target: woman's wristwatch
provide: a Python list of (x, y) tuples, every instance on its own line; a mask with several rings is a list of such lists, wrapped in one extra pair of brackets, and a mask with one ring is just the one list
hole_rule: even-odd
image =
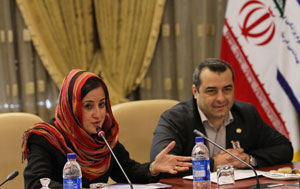
[(257, 162), (255, 158), (251, 155), (250, 154), (250, 158), (249, 162), (252, 167), (256, 167), (257, 166)]

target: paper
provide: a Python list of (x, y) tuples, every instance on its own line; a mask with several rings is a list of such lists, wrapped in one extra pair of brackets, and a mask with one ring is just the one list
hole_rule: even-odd
[[(149, 184), (133, 184), (133, 188), (136, 189), (153, 189), (164, 188), (168, 188), (172, 186), (170, 185), (159, 183), (151, 183)], [(130, 189), (130, 185), (128, 184), (114, 184), (106, 186), (106, 189)]]
[[(235, 181), (238, 180), (250, 178), (255, 177), (255, 172), (254, 174), (253, 170), (249, 169), (244, 170), (238, 169), (239, 170), (234, 170), (234, 173)], [(217, 172), (213, 172), (212, 174), (211, 172), (211, 182), (217, 183)], [(193, 180), (193, 175), (191, 175), (183, 177), (185, 179)], [(260, 171), (256, 170), (258, 176), (261, 176), (263, 172), (264, 171)]]

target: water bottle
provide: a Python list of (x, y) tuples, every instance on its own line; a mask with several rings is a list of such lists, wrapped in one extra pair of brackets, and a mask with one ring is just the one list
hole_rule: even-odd
[(207, 148), (204, 143), (204, 138), (202, 137), (196, 137), (195, 140), (196, 143), (192, 151), (192, 159), (193, 179), (193, 188), (210, 188), (211, 184), (210, 177), (210, 167), (209, 156), (209, 152)]
[(82, 187), (82, 175), (80, 166), (76, 160), (76, 154), (74, 153), (68, 153), (67, 156), (68, 161), (66, 163), (63, 169), (63, 188), (66, 189), (81, 189)]

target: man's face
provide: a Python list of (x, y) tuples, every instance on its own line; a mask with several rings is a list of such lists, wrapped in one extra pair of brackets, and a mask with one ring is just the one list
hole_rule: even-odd
[(226, 116), (230, 110), (233, 104), (234, 98), (234, 84), (232, 78), (232, 73), (228, 68), (222, 73), (210, 71), (208, 68), (204, 68), (200, 74), (201, 84), (198, 90), (194, 84), (192, 88), (194, 97), (197, 102), (197, 104), (200, 109), (206, 116), (211, 123), (213, 123), (216, 121), (223, 121)]

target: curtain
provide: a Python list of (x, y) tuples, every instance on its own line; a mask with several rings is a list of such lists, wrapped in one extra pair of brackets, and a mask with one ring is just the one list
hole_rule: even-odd
[(158, 35), (164, 8), (165, 0), (149, 0), (145, 1), (137, 0), (95, 0), (95, 6), (97, 26), (98, 30), (101, 47), (101, 51), (98, 52), (99, 57), (99, 68), (105, 80), (111, 88), (112, 94), (117, 96), (112, 99), (119, 99), (119, 102), (126, 101), (125, 97), (129, 94), (140, 84), (146, 73), (151, 62)]
[(0, 78), (0, 113), (5, 112), (12, 112), (21, 111), (36, 114), (43, 118), (45, 121), (50, 119), (54, 114), (56, 105), (56, 101), (58, 94), (58, 90), (44, 68), (31, 42), (31, 38), (18, 8), (16, 5), (15, 1), (7, 0), (1, 0), (0, 3)]
[(224, 18), (227, 1), (221, 0), (167, 0), (158, 42), (155, 51), (153, 60), (147, 74), (140, 87), (140, 95), (141, 99), (163, 98), (179, 100), (186, 100), (192, 96), (192, 75), (195, 68), (203, 59), (210, 57), (219, 57), (220, 48)]
[(44, 1), (38, 0), (17, 0), (20, 9), (31, 34), (33, 42), (45, 67), (58, 87), (60, 87), (64, 78), (69, 71), (76, 68), (87, 70), (90, 66), (93, 58), (94, 52), (97, 47), (95, 43), (95, 31), (93, 28), (93, 23), (92, 0), (48, 0)]
[(13, 111), (20, 111), (19, 100), (18, 96), (19, 90), (18, 79), (15, 72), (16, 66), (16, 54), (15, 49), (13, 43), (13, 34), (12, 30), (13, 26), (13, 20), (11, 16), (11, 4), (7, 1), (0, 1), (0, 61), (0, 72), (1, 76), (0, 83), (1, 91), (0, 89), (0, 94), (2, 98), (0, 98), (0, 112)]
[[(59, 85), (66, 72), (73, 68), (84, 68), (97, 74), (101, 74), (108, 83), (115, 103), (125, 101), (127, 97), (133, 100), (167, 98), (181, 100), (191, 97), (192, 73), (195, 66), (206, 57), (218, 57), (226, 1), (220, 0), (185, 0), (149, 1), (110, 0), (62, 1), (48, 0), (40, 1), (18, 0), (18, 4), (23, 10), (21, 15), (15, 0), (0, 0), (0, 112), (21, 111), (34, 113), (42, 117), (46, 121), (54, 115), (58, 93)], [(28, 19), (24, 25), (23, 17), (26, 7), (30, 12), (28, 17), (36, 19), (37, 26), (28, 25)], [(49, 28), (46, 23), (51, 24), (53, 28)], [(67, 4), (71, 7), (64, 7), (63, 3)], [(73, 67), (65, 62), (77, 65)], [(44, 17), (37, 17), (43, 12)], [(37, 41), (41, 36), (44, 41)], [(59, 11), (54, 15), (53, 10)], [(152, 24), (147, 26), (146, 21)], [(42, 34), (37, 33), (45, 30)], [(58, 44), (53, 42), (59, 40)]]
[(145, 74), (150, 64), (158, 35), (164, 4), (164, 0), (139, 1), (140, 0), (93, 0), (48, 0), (44, 1), (36, 0), (17, 0), (19, 6), (32, 37), (33, 42), (45, 67), (59, 88), (64, 77), (71, 69), (77, 68), (101, 74), (104, 78), (110, 90), (112, 102), (114, 104), (119, 102), (126, 101), (126, 96), (139, 85)]

